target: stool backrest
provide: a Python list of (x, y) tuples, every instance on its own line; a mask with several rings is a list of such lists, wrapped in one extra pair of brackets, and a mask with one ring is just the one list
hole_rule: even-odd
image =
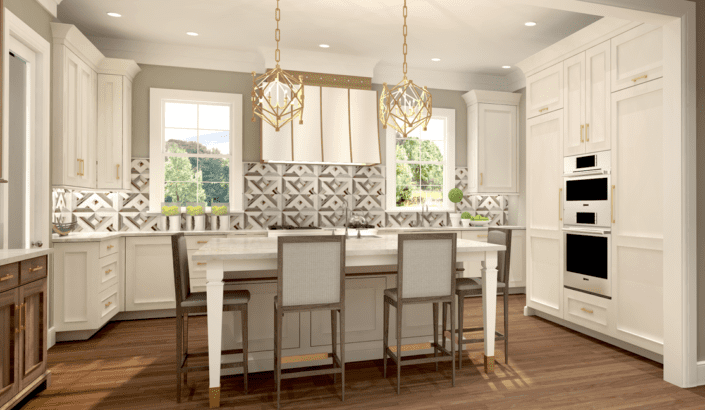
[(497, 268), (498, 274), (497, 279), (499, 283), (507, 284), (509, 279), (509, 273), (511, 250), (511, 241), (512, 231), (505, 228), (493, 228), (488, 229), (488, 243), (506, 246), (506, 251), (502, 251), (498, 252), (498, 264)]
[(344, 302), (345, 270), (345, 236), (280, 236), (278, 240), (278, 280), (277, 293), (279, 306), (299, 306), (337, 304)]
[(190, 294), (190, 276), (187, 253), (187, 247), (184, 233), (180, 232), (171, 236), (172, 244), (172, 255), (173, 259), (176, 300), (177, 307), (181, 307), (181, 302), (187, 298)]
[(398, 256), (397, 289), (399, 299), (435, 297), (449, 296), (454, 294), (456, 263), (457, 233), (435, 233), (433, 234), (412, 234), (398, 235)]

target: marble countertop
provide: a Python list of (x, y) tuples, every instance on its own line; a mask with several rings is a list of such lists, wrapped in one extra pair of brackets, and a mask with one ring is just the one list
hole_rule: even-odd
[[(277, 258), (277, 238), (271, 237), (244, 237), (240, 238), (217, 238), (212, 240), (191, 255), (193, 260), (201, 260), (262, 259), (270, 259)], [(346, 241), (346, 256), (359, 256), (388, 255), (397, 253), (397, 235), (386, 235), (379, 238), (350, 239)], [(476, 241), (458, 239), (457, 244), (457, 253), (496, 251), (505, 251), (505, 246)]]
[(486, 230), (491, 227), (499, 227), (514, 230), (523, 230), (527, 229), (523, 226), (505, 225), (507, 226), (494, 226), (464, 227), (392, 227), (378, 228), (378, 231), (382, 232), (389, 231), (400, 231), (404, 232), (423, 231), (477, 231)]
[(10, 249), (0, 250), (0, 265), (4, 265), (21, 261), (41, 256), (48, 255), (53, 253), (53, 249), (49, 248), (43, 248), (41, 249)]

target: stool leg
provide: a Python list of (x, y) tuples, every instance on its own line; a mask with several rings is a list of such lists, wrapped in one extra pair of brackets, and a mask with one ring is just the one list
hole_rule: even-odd
[[(437, 356), (438, 350), (438, 331), (439, 303), (432, 303), (433, 312), (433, 326), (434, 348), (434, 358), (438, 357)], [(436, 371), (438, 371), (438, 362), (435, 362)]]
[(396, 327), (397, 343), (397, 394), (400, 394), (400, 376), (401, 368), (402, 352), (401, 348), (402, 336), (402, 304), (400, 299), (398, 299), (396, 311), (396, 319), (397, 329)]
[(273, 322), (274, 330), (274, 344), (273, 355), (274, 359), (273, 368), (273, 375), (275, 384), (278, 384), (277, 377), (277, 361), (278, 363), (277, 348), (278, 341), (277, 332), (277, 308), (275, 303), (273, 312), (274, 312)]
[(383, 376), (385, 379), (387, 375), (387, 354), (389, 331), (389, 316), (390, 312), (389, 305), (385, 299), (383, 303), (384, 307), (383, 312), (383, 364), (384, 369)]
[[(188, 313), (184, 313), (183, 317), (184, 319), (183, 324), (184, 336), (183, 341), (184, 339), (184, 355), (188, 355)], [(187, 375), (188, 377), (188, 372), (187, 372), (183, 374), (184, 383), (188, 385)]]
[(458, 296), (458, 348), (460, 357), (459, 362), (459, 369), (462, 369), (462, 365), (464, 352), (463, 350), (464, 342), (463, 344), (464, 337), (463, 333), (464, 325), (464, 303), (465, 295), (462, 294)]
[(247, 394), (248, 392), (248, 369), (249, 359), (248, 346), (249, 342), (248, 327), (248, 307), (246, 303), (241, 311), (242, 333), (243, 343), (242, 341), (243, 359), (243, 371), (244, 389), (244, 393)]
[[(455, 364), (456, 359), (455, 342), (451, 336), (451, 345), (452, 367), (452, 386), (455, 387), (455, 375), (456, 371)], [(457, 304), (454, 297), (451, 303), (451, 313), (455, 310)], [(455, 322), (451, 319), (451, 334), (454, 335), (455, 333)], [(457, 345), (462, 346), (460, 343)], [(462, 317), (462, 314), (459, 315)], [(462, 336), (462, 329), (461, 334)]]
[(276, 370), (277, 376), (277, 408), (280, 409), (280, 401), (281, 379), (281, 361), (282, 339), (282, 325), (283, 315), (278, 311), (276, 315), (277, 319), (276, 321), (277, 331), (277, 347), (276, 345), (277, 353), (277, 365)]
[(345, 322), (344, 307), (339, 311), (340, 317), (340, 348), (341, 354), (340, 358), (341, 364), (341, 373), (342, 395), (342, 401), (345, 401)]
[(177, 387), (176, 393), (177, 395), (177, 403), (181, 403), (181, 386), (182, 382), (181, 363), (183, 356), (183, 315), (177, 313), (176, 318), (176, 365)]
[(509, 338), (508, 333), (508, 321), (509, 317), (508, 312), (508, 283), (505, 284), (503, 299), (504, 299), (504, 333), (505, 355), (505, 363), (508, 364), (508, 342)]
[[(333, 364), (333, 368), (336, 369), (336, 361), (335, 359), (337, 347), (337, 315), (336, 317), (337, 311), (335, 310), (331, 310), (331, 328), (332, 344)], [(337, 374), (334, 373), (334, 383), (338, 382), (337, 381)]]
[[(447, 328), (447, 310), (450, 309), (450, 304), (446, 302), (443, 303), (442, 320), (442, 330), (443, 344), (444, 348), (446, 346), (445, 344), (446, 336), (445, 336)], [(452, 339), (452, 334), (451, 337)]]

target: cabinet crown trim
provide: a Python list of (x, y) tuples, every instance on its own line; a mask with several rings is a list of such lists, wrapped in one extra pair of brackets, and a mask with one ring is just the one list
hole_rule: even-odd
[(131, 81), (133, 81), (135, 77), (141, 70), (138, 64), (133, 60), (109, 58), (104, 58), (98, 67), (98, 74), (118, 75), (127, 77)]
[(472, 90), (462, 96), (468, 107), (480, 103), (511, 105), (518, 106), (521, 99), (522, 95), (517, 93), (503, 92), (483, 90)]
[(55, 45), (65, 45), (73, 52), (88, 64), (92, 65), (92, 67), (96, 72), (98, 67), (104, 59), (104, 56), (98, 49), (75, 25), (52, 22), (51, 27)]

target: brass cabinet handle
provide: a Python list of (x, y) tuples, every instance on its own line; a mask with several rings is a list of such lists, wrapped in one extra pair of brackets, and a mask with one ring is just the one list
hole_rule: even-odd
[(612, 185), (611, 202), (611, 215), (612, 223), (614, 223), (616, 222), (614, 216), (614, 199), (615, 185)]
[(15, 312), (17, 312), (19, 316), (18, 325), (19, 326), (15, 328), (15, 333), (20, 333), (21, 321), (21, 309), (20, 311), (21, 305), (15, 305)]
[(592, 314), (594, 313), (593, 310), (587, 309), (583, 307), (582, 309), (581, 307), (581, 310), (587, 313)]
[(119, 167), (120, 169), (120, 164), (118, 164), (116, 165), (117, 169), (116, 176), (119, 181), (120, 178), (120, 174)]
[(549, 107), (546, 107), (541, 109), (540, 108), (539, 113), (546, 111), (548, 111)]
[(631, 80), (634, 82), (634, 83), (641, 79), (647, 79), (648, 77), (648, 75), (642, 75), (644, 76), (637, 77)]
[(112, 301), (109, 301), (109, 302), (105, 304), (105, 308), (108, 308), (112, 303)]
[(480, 173), (480, 185), (483, 185), (483, 173)]
[(10, 274), (7, 274), (7, 275), (1, 278), (0, 277), (0, 282), (12, 279), (13, 277), (14, 279), (14, 275)]
[[(22, 303), (20, 306), (21, 308), (20, 313), (20, 329), (18, 330), (22, 331), (26, 330), (27, 312), (27, 307), (26, 303)], [(24, 321), (21, 320), (22, 318), (22, 309), (24, 312)]]
[(581, 143), (584, 142), (584, 137), (583, 135), (584, 131), (584, 127), (586, 126), (582, 125), (581, 124), (580, 135), (580, 139)]
[(31, 268), (30, 267), (29, 272), (35, 272), (40, 270), (43, 269), (43, 266), (39, 266), (37, 267)]
[(207, 263), (203, 262), (199, 262), (198, 261), (197, 266), (200, 266), (207, 265)]
[(197, 244), (204, 244), (208, 243), (208, 241), (197, 241)]
[(109, 269), (105, 271), (105, 274), (108, 274), (112, 272), (112, 269)]
[(589, 124), (586, 124), (585, 127), (585, 134), (586, 142), (589, 142)]
[(561, 201), (562, 195), (562, 188), (559, 188), (559, 221), (562, 221), (562, 205)]
[(107, 248), (108, 250), (113, 248), (115, 246), (113, 245), (108, 245)]

